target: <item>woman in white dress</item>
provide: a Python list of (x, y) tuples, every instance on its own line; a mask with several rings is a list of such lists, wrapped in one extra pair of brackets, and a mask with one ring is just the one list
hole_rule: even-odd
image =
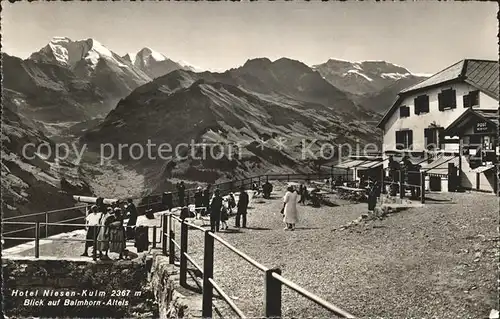
[(285, 194), (283, 199), (284, 205), (284, 218), (283, 220), (286, 225), (285, 230), (295, 230), (295, 225), (298, 221), (298, 217), (297, 204), (299, 197), (293, 186), (289, 186)]

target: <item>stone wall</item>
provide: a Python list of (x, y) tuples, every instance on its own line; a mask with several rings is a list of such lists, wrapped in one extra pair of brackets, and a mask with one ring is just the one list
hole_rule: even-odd
[[(168, 258), (159, 254), (154, 254), (150, 274), (150, 283), (156, 300), (158, 304), (159, 314), (159, 318), (201, 318), (201, 313), (202, 297), (199, 291), (184, 288), (179, 286), (179, 268), (168, 263)], [(191, 281), (189, 285), (194, 285)]]
[(145, 257), (129, 261), (102, 261), (68, 260), (23, 258), (2, 260), (4, 313), (9, 317), (94, 317), (122, 317), (147, 318), (158, 317), (154, 298), (147, 281), (148, 277), (148, 270)]

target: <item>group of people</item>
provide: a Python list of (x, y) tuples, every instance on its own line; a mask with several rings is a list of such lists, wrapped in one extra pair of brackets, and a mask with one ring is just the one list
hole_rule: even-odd
[(266, 199), (270, 199), (271, 194), (273, 190), (273, 188), (272, 184), (268, 181), (265, 181), (267, 182), (261, 185), (263, 186), (259, 186), (259, 185), (257, 182), (253, 182), (252, 185), (252, 191), (253, 189), (256, 193), (256, 195), (260, 195), (262, 190), (262, 197)]
[[(84, 252), (81, 256), (88, 256), (88, 249), (95, 246), (97, 258), (105, 259), (109, 259), (108, 252), (119, 253), (118, 259), (127, 258), (129, 255), (126, 249), (126, 240), (134, 239), (138, 253), (147, 250), (149, 245), (147, 221), (155, 218), (151, 210), (147, 211), (144, 215), (139, 215), (136, 207), (131, 198), (122, 210), (118, 201), (110, 205), (105, 205), (101, 200), (91, 207), (86, 217), (87, 232)], [(125, 219), (129, 219), (128, 220), (125, 226)]]
[(241, 227), (246, 228), (247, 226), (247, 216), (249, 201), (249, 196), (244, 187), (240, 187), (239, 199), (237, 203), (234, 194), (232, 193), (225, 197), (222, 197), (220, 189), (215, 189), (212, 197), (210, 191), (211, 185), (208, 185), (203, 191), (201, 187), (198, 187), (194, 196), (195, 200), (195, 213), (197, 218), (208, 214), (210, 218), (211, 231), (216, 232), (229, 229), (227, 223), (229, 216), (233, 214), (233, 209), (236, 208), (235, 228)]

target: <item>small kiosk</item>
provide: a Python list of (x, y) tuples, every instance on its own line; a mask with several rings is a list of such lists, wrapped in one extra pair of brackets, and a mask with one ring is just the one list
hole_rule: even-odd
[(494, 109), (469, 109), (447, 127), (445, 131), (447, 136), (459, 136), (459, 170), (460, 174), (459, 183), (462, 188), (481, 191), (498, 193), (496, 167), (498, 163), (499, 154), (498, 139), (498, 110)]

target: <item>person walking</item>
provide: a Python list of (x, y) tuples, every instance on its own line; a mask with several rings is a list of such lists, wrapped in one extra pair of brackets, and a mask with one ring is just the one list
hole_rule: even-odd
[(284, 205), (284, 216), (283, 220), (286, 225), (285, 230), (291, 230), (291, 231), (295, 230), (295, 224), (298, 223), (298, 214), (297, 207), (298, 195), (296, 191), (293, 186), (289, 186), (285, 194), (283, 199)]
[(94, 246), (94, 242), (97, 238), (98, 233), (99, 229), (99, 220), (101, 219), (102, 213), (99, 213), (97, 205), (93, 205), (90, 210), (89, 214), (85, 217), (87, 230), (86, 239), (84, 252), (81, 256), (88, 257), (88, 248)]
[(368, 201), (367, 199), (368, 205), (368, 210), (370, 211), (374, 211), (377, 202), (377, 198), (380, 196), (380, 192), (378, 182), (376, 181), (374, 182), (370, 179), (368, 183), (367, 191), (368, 197)]
[(126, 209), (126, 213), (128, 218), (126, 236), (127, 239), (134, 239), (135, 237), (134, 233), (135, 229), (136, 221), (137, 223), (138, 214), (137, 209), (132, 199), (128, 199), (128, 203)]
[(203, 195), (203, 205), (206, 209), (206, 213), (210, 213), (210, 204), (211, 196), (210, 192), (211, 186), (209, 183), (205, 189), (204, 188)]
[(214, 196), (210, 204), (210, 219), (211, 231), (214, 232), (219, 232), (220, 226), (221, 216), (221, 212), (223, 208), (223, 199), (220, 195), (220, 190), (216, 189), (214, 193)]
[(195, 206), (195, 210), (196, 218), (199, 219), (202, 214), (204, 209), (202, 208), (204, 205), (204, 203), (202, 189), (201, 187), (197, 187), (197, 190), (194, 195)]
[(182, 181), (177, 185), (177, 189), (179, 201), (179, 206), (182, 207), (186, 205), (185, 200), (185, 185), (183, 181)]
[(239, 200), (238, 201), (237, 206), (236, 223), (235, 227), (239, 228), (241, 224), (240, 225), (240, 220), (242, 217), (242, 224), (243, 228), (247, 228), (247, 211), (249, 203), (249, 196), (245, 189), (243, 185), (240, 188)]

